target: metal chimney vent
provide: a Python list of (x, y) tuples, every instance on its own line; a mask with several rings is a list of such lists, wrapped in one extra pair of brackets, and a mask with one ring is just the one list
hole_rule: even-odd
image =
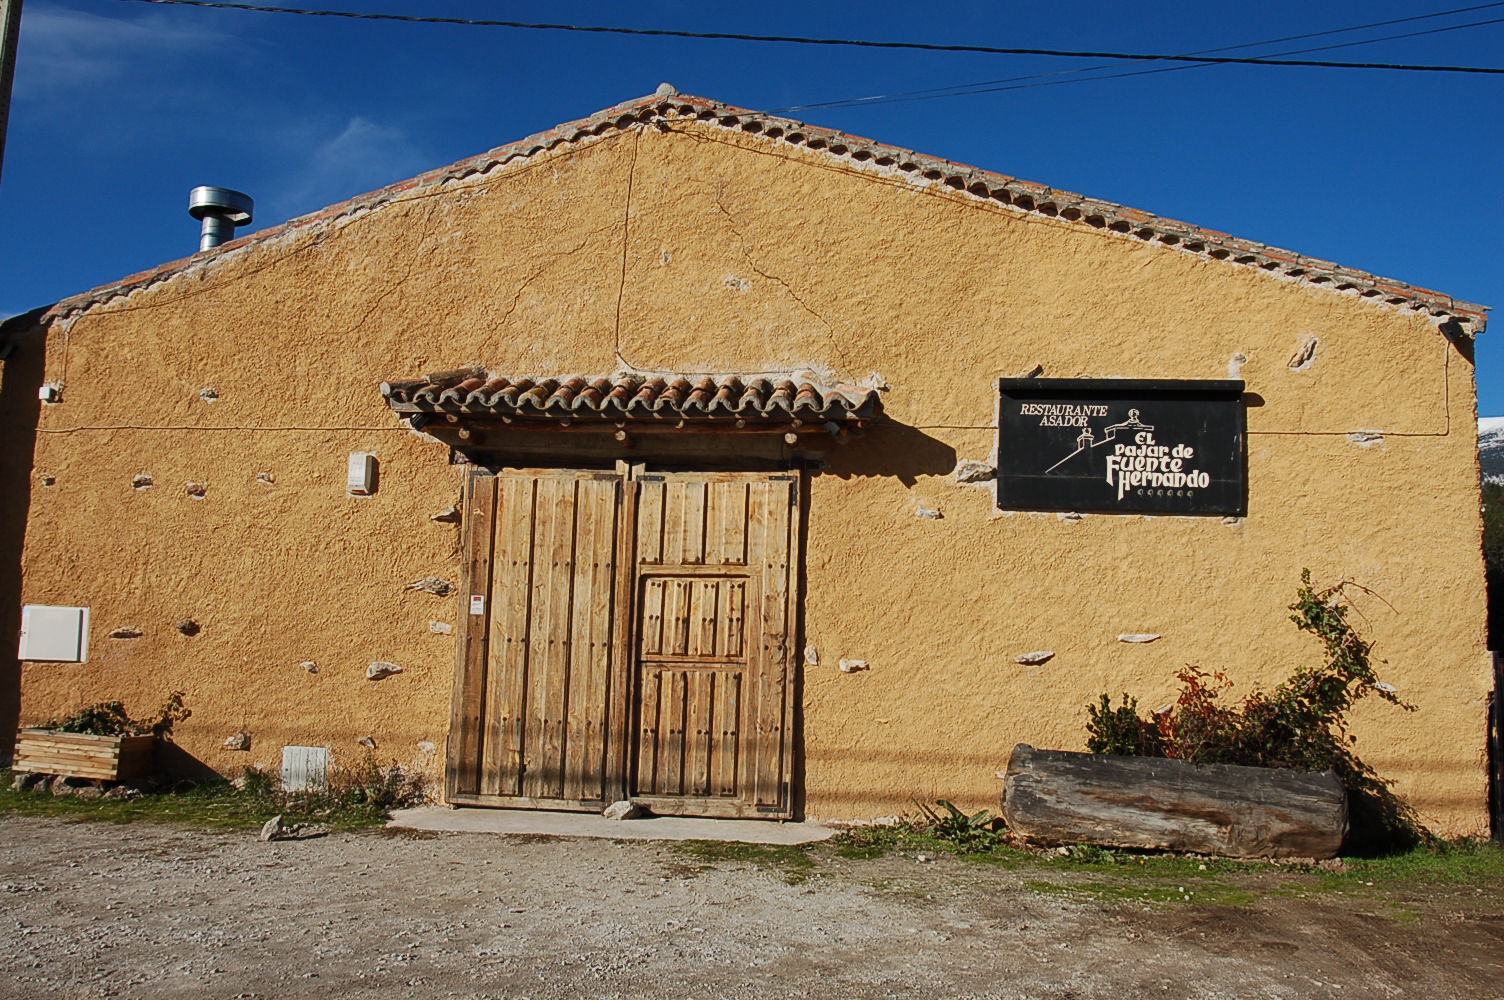
[(229, 189), (210, 186), (199, 186), (190, 191), (189, 206), (189, 215), (202, 221), (199, 251), (211, 249), (233, 238), (236, 227), (252, 222), (253, 199), (244, 193)]

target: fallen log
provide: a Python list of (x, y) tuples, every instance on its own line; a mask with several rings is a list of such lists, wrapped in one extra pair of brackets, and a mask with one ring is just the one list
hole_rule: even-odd
[(1005, 772), (1002, 808), (1007, 827), (1030, 841), (1045, 844), (1083, 844), (1200, 853), (1242, 858), (1273, 857), (1335, 857), (1349, 828), (1345, 790), (1333, 771), (1315, 772), (1211, 764), (1201, 765), (1178, 760), (1042, 750), (1021, 743), (1015, 747)]

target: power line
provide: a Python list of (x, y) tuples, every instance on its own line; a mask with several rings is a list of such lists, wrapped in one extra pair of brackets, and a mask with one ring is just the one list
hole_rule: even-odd
[[(1124, 78), (1208, 67), (1217, 64), (1211, 61), (1142, 70), (1087, 76), (1080, 75), (1113, 68), (1108, 64), (1069, 70), (853, 98), (838, 99), (773, 109), (769, 113), (784, 113), (815, 109), (832, 109), (960, 96), (969, 96), (1039, 87)], [(1489, 4), (1349, 27), (1185, 53), (1190, 56), (1255, 47), (1293, 40), (1348, 33), (1397, 23), (1421, 20), (1463, 12), (1504, 6), (1504, 0)], [(1263, 59), (1357, 46), (1459, 30), (1504, 22), (1504, 18), (1491, 19), (1328, 45), (1264, 54)], [(1017, 86), (998, 86), (1007, 84), (1021, 84)], [(1044, 81), (1031, 84), (1024, 81)]]
[(1504, 68), (1467, 66), (1384, 63), (1357, 63), (1313, 60), (1277, 60), (1249, 57), (1213, 57), (1097, 51), (1085, 51), (911, 42), (821, 38), (813, 37), (597, 26), (480, 19), (452, 18), (277, 7), (209, 0), (121, 0), (127, 2), (364, 20), (612, 34), (641, 36), (911, 50), (992, 54), (1221, 64), (1460, 73), (1504, 75)]

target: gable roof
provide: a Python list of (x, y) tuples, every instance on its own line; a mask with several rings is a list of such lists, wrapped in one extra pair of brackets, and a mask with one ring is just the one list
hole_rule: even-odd
[(1280, 277), (1424, 313), (1458, 325), (1463, 333), (1474, 336), (1486, 327), (1488, 306), (1457, 300), (1446, 294), (1191, 224), (837, 131), (676, 92), (666, 84), (653, 95), (625, 102), (526, 138), (225, 243), (220, 246), (137, 273), (0, 323), (0, 333), (22, 330), (74, 314), (151, 285), (211, 259), (357, 213), (374, 210), (416, 189), (435, 187), (558, 148), (646, 125), (691, 119), (709, 125), (807, 149), (860, 168), (899, 172), (1015, 211), (1050, 218), (1237, 266), (1253, 267)]

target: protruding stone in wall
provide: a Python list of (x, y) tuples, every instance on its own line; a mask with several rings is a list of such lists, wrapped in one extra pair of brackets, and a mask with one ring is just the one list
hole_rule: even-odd
[(1244, 523), (1244, 518), (1237, 516), (1226, 516), (1221, 519), (1222, 524), (1230, 526), (1239, 526)]
[(919, 506), (915, 512), (915, 516), (925, 519), (943, 519), (944, 515), (940, 510), (923, 506)]
[(205, 484), (197, 482), (189, 482), (185, 484), (185, 492), (190, 498), (197, 499), (202, 499), (206, 497), (207, 488)]
[(1370, 447), (1376, 444), (1383, 442), (1384, 436), (1381, 432), (1375, 431), (1355, 431), (1347, 434), (1347, 439), (1351, 442), (1357, 444), (1361, 447)]
[(869, 670), (869, 665), (865, 660), (857, 659), (843, 659), (839, 660), (839, 669), (844, 673), (852, 673)]
[(1126, 643), (1150, 643), (1162, 637), (1161, 634), (1141, 633), (1124, 633), (1117, 636), (1118, 641)]
[(219, 394), (217, 388), (210, 386), (202, 387), (198, 392), (199, 398), (206, 403), (215, 403), (219, 398)]
[(257, 472), (256, 479), (257, 482), (264, 485), (271, 485), (275, 484), (275, 475), (269, 471)]
[(803, 654), (805, 663), (811, 666), (818, 666), (820, 661), (817, 646), (813, 643), (808, 643), (804, 649)]
[(225, 739), (222, 745), (227, 749), (239, 751), (249, 751), (251, 748), (251, 737), (249, 733), (241, 731)]
[(318, 674), (320, 669), (317, 662), (313, 660), (305, 660), (298, 664), (300, 668), (311, 674)]
[(437, 577), (426, 577), (410, 584), (404, 589), (424, 592), (438, 596), (447, 596), (453, 592), (454, 587), (451, 581)]
[(952, 475), (956, 482), (968, 484), (986, 482), (996, 478), (996, 468), (987, 462), (969, 459), (963, 459), (958, 461)]
[(1244, 352), (1240, 351), (1233, 354), (1228, 363), (1228, 377), (1235, 379), (1240, 377), (1241, 369), (1248, 361), (1247, 355)]
[(38, 472), (37, 475), (39, 480), (44, 487), (51, 487), (55, 485), (57, 481), (57, 477), (53, 474), (45, 472)]
[(142, 637), (145, 633), (142, 629), (131, 626), (123, 626), (113, 630), (108, 634), (109, 638), (118, 639), (134, 639)]
[(377, 749), (377, 742), (373, 736), (368, 735), (361, 738), (357, 741), (361, 746), (373, 751)]
[(1020, 655), (1015, 658), (1015, 662), (1024, 665), (1040, 665), (1050, 660), (1056, 655), (1054, 651), (1039, 650)]
[(403, 668), (399, 665), (385, 661), (374, 661), (369, 664), (366, 675), (369, 680), (379, 680), (389, 676), (403, 672)]
[(1061, 512), (1056, 515), (1058, 520), (1070, 523), (1074, 523), (1083, 520), (1085, 515), (1077, 512)]
[(148, 489), (154, 485), (154, 480), (152, 475), (148, 473), (139, 473), (132, 477), (131, 484), (134, 489), (141, 490)]
[(196, 620), (189, 618), (178, 622), (175, 627), (180, 633), (186, 636), (193, 636), (197, 635), (202, 631), (202, 627)]
[(430, 516), (430, 520), (442, 523), (459, 523), (462, 516), (458, 506), (451, 506)]
[(453, 633), (453, 627), (450, 623), (437, 621), (430, 621), (428, 628), (431, 633), (447, 635)]
[(1314, 363), (1319, 339), (1315, 335), (1306, 334), (1303, 338), (1287, 362), (1289, 368), (1296, 371), (1304, 371), (1310, 369)]

